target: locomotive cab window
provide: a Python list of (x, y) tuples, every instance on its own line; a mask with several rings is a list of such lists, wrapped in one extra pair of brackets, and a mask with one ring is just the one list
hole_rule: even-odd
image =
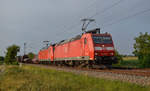
[(112, 40), (110, 36), (93, 36), (93, 39), (94, 43), (99, 44), (111, 44), (112, 42)]

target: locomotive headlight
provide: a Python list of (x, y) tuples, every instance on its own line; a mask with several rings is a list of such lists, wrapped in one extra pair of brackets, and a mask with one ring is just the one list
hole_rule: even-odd
[(98, 55), (98, 53), (95, 53), (95, 55)]
[(106, 47), (107, 50), (114, 50), (114, 48), (112, 47)]
[(102, 47), (95, 47), (95, 50), (102, 50)]

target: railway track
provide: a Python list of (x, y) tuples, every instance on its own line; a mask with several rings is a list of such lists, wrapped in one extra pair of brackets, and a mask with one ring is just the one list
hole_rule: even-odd
[(95, 72), (99, 72), (112, 73), (126, 75), (130, 75), (139, 76), (150, 77), (150, 69), (133, 69), (135, 68), (132, 69), (120, 68), (121, 69), (117, 68), (117, 69), (112, 67), (112, 69), (94, 69), (80, 68), (71, 68), (74, 69), (81, 70), (90, 71), (94, 72), (93, 71)]
[(122, 69), (113, 69), (109, 70), (105, 69), (103, 70), (95, 70), (98, 72), (108, 72), (118, 74), (131, 75), (139, 76), (150, 77), (150, 70), (136, 69), (130, 69), (128, 70), (124, 69), (126, 70)]

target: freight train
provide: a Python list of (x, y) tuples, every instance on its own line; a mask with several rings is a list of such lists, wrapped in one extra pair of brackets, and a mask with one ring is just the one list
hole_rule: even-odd
[(58, 65), (62, 65), (79, 66), (85, 66), (92, 67), (96, 65), (110, 65), (114, 64), (118, 62), (116, 57), (115, 54), (115, 50), (114, 45), (111, 34), (107, 33), (100, 33), (100, 29), (98, 28), (96, 29), (87, 31), (81, 35), (79, 35), (73, 38), (67, 40), (63, 40), (58, 43), (53, 44), (46, 48), (39, 51), (38, 56), (39, 62), (41, 63), (45, 63)]

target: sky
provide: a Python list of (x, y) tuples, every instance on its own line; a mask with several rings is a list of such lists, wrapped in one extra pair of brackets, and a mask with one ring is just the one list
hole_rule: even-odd
[(140, 32), (146, 33), (147, 31), (150, 35), (150, 11), (142, 12), (150, 8), (150, 0), (0, 0), (0, 55), (3, 56), (5, 55), (6, 49), (9, 46), (13, 44), (19, 45), (21, 48), (19, 55), (23, 55), (23, 47), (24, 43), (27, 43), (26, 48), (27, 46), (26, 52), (32, 52), (37, 53), (44, 45), (43, 41), (48, 40), (52, 43), (58, 42), (64, 39), (68, 39), (82, 33), (81, 29), (82, 25), (81, 19), (90, 17), (94, 15), (94, 17), (91, 17), (97, 21), (92, 23), (88, 26), (88, 29), (92, 29), (100, 26), (102, 33), (108, 32), (112, 35), (115, 47), (119, 52), (119, 53), (124, 54), (131, 55), (133, 50), (133, 44), (135, 43), (134, 38), (138, 36)]

